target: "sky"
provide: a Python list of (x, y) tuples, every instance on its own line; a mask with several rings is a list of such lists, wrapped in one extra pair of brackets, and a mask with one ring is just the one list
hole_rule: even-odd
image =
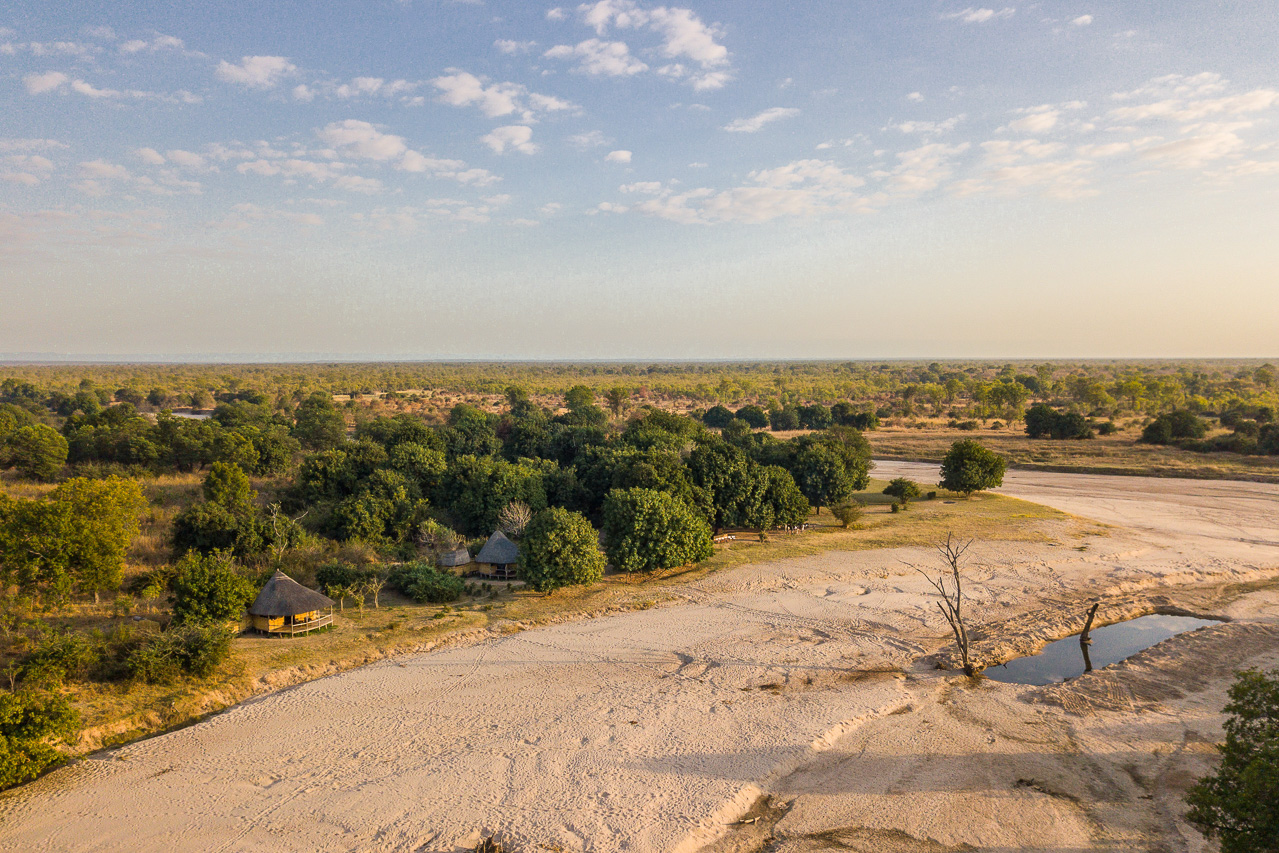
[(138, 357), (629, 359), (674, 358), (1274, 357), (1279, 351), (1279, 4), (1270, 0), (1200, 3), (1147, 0), (1002, 3), (724, 0), (665, 5), (635, 0), (566, 5), (492, 0), (383, 0), (166, 3), (10, 0), (0, 8), (0, 353)]

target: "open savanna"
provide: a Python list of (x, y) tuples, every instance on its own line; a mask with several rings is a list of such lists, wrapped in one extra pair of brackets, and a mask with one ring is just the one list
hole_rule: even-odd
[(1112, 435), (1083, 440), (1030, 439), (1021, 423), (1015, 423), (998, 429), (960, 430), (939, 422), (920, 421), (913, 423), (892, 423), (865, 434), (877, 458), (910, 461), (939, 462), (956, 440), (973, 439), (1002, 456), (1010, 467), (1064, 472), (1203, 479), (1227, 479), (1274, 483), (1279, 482), (1279, 457), (1245, 455), (1222, 452), (1208, 454), (1184, 450), (1176, 447), (1140, 443), (1140, 427), (1130, 426)]

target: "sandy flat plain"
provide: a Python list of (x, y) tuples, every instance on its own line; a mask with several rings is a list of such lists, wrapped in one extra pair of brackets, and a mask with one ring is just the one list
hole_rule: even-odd
[[(726, 570), (687, 586), (683, 603), (492, 638), (470, 646), (386, 661), (256, 699), (189, 728), (92, 757), (0, 797), (0, 850), (31, 851), (463, 851), (495, 833), (514, 851), (806, 851), (1199, 850), (1202, 841), (1180, 821), (1180, 792), (1209, 765), (1230, 672), (1242, 666), (1279, 664), (1279, 594), (1265, 583), (1279, 576), (1279, 485), (1010, 472), (1002, 492), (1080, 515), (1080, 522), (1046, 522), (1044, 543), (975, 543), (968, 571), (979, 655), (996, 662), (1077, 630), (1087, 604), (1100, 599), (1104, 622), (1170, 607), (1230, 617), (1233, 621), (1176, 638), (1128, 661), (1062, 685), (1034, 688), (967, 679), (948, 668), (946, 628), (915, 567), (940, 567), (927, 549), (841, 552)], [(875, 474), (935, 481), (937, 467), (884, 461)]]

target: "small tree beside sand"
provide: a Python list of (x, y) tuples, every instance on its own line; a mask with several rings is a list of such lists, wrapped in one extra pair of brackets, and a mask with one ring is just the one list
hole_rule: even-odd
[(948, 533), (946, 542), (938, 546), (938, 551), (950, 569), (951, 580), (948, 586), (946, 573), (934, 578), (923, 570), (919, 570), (936, 591), (940, 599), (937, 603), (952, 630), (965, 674), (970, 677), (976, 674), (976, 668), (971, 658), (969, 639), (963, 613), (963, 599), (960, 563), (973, 540), (961, 544)]

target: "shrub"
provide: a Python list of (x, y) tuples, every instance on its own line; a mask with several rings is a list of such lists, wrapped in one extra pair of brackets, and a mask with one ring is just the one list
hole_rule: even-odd
[(528, 526), (520, 545), (520, 575), (531, 587), (539, 591), (548, 592), (565, 585), (590, 583), (602, 577), (605, 566), (605, 558), (599, 547), (597, 533), (585, 516), (557, 507), (552, 507), (539, 513)]
[(1223, 710), (1232, 716), (1225, 722), (1226, 742), (1218, 748), (1223, 759), (1216, 773), (1200, 780), (1187, 794), (1186, 801), (1190, 806), (1186, 819), (1211, 838), (1219, 838), (1222, 853), (1244, 853), (1279, 850), (1279, 672), (1266, 673), (1250, 670), (1239, 674), (1236, 682), (1229, 690), (1230, 701)]
[(78, 716), (65, 698), (55, 695), (43, 696), (26, 692), (17, 694), (0, 693), (0, 788), (6, 788), (31, 780), (63, 757), (49, 742), (69, 740), (77, 728)]
[(193, 622), (222, 622), (240, 619), (244, 611), (257, 595), (257, 587), (253, 582), (239, 574), (233, 562), (220, 554), (202, 555), (193, 552), (186, 555), (179, 561), (172, 584), (174, 621), (179, 624)]
[(387, 583), (407, 597), (419, 603), (444, 603), (457, 600), (462, 594), (465, 585), (462, 579), (452, 574), (443, 572), (424, 562), (409, 562), (396, 567), (389, 575)]
[(920, 497), (922, 493), (919, 484), (907, 478), (895, 478), (883, 489), (883, 494), (898, 498), (904, 506), (910, 500)]
[(796, 430), (800, 428), (800, 420), (798, 410), (790, 406), (788, 406), (780, 410), (774, 411), (770, 413), (770, 426), (773, 431), (783, 431)]
[(604, 521), (605, 549), (609, 562), (617, 569), (629, 572), (667, 569), (707, 559), (714, 552), (710, 526), (684, 502), (665, 493), (647, 489), (611, 490), (605, 501), (603, 511)]
[(855, 525), (862, 518), (865, 508), (864, 504), (858, 501), (850, 501), (841, 503), (831, 508), (832, 515), (841, 523), (842, 527), (847, 528)]
[(1175, 411), (1161, 414), (1143, 429), (1141, 441), (1145, 443), (1158, 444), (1170, 444), (1179, 439), (1201, 439), (1207, 434), (1207, 422), (1188, 410), (1175, 410)]
[(1097, 432), (1099, 435), (1106, 436), (1112, 435), (1118, 432), (1118, 425), (1113, 421), (1106, 421), (1097, 425)]
[(96, 662), (98, 655), (91, 643), (82, 635), (67, 633), (45, 635), (19, 662), (22, 682), (47, 687), (58, 687), (69, 678), (83, 673)]
[(1007, 465), (1002, 458), (973, 440), (961, 440), (955, 442), (943, 459), (941, 470), (942, 479), (939, 485), (946, 489), (968, 495), (974, 492), (998, 487), (1001, 483)]

